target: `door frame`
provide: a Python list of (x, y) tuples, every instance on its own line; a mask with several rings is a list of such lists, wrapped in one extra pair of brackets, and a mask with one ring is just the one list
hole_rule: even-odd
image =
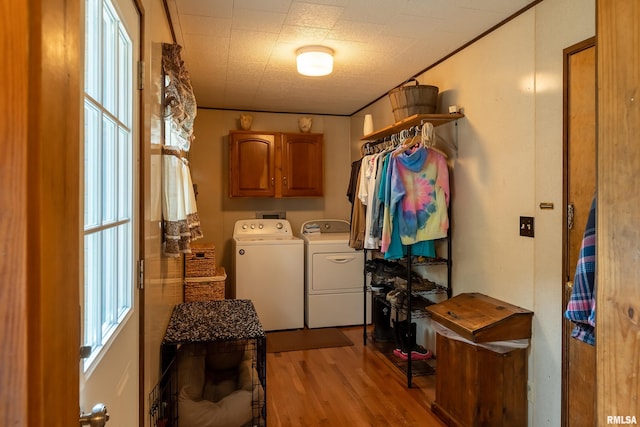
[(145, 386), (145, 350), (146, 346), (145, 331), (145, 305), (144, 268), (146, 236), (146, 191), (147, 173), (145, 156), (147, 149), (145, 143), (148, 139), (145, 124), (145, 108), (146, 104), (145, 89), (147, 74), (143, 72), (146, 58), (145, 41), (146, 28), (145, 23), (145, 11), (142, 0), (131, 0), (139, 15), (139, 39), (138, 89), (137, 94), (139, 98), (138, 105), (138, 124), (139, 128), (138, 135), (138, 204), (137, 208), (138, 220), (138, 241), (137, 245), (138, 251), (137, 257), (138, 261), (138, 282), (135, 290), (138, 294), (138, 317), (139, 335), (138, 352), (139, 357), (138, 364), (139, 426), (145, 426), (146, 416), (148, 412), (148, 401), (145, 397), (148, 393)]

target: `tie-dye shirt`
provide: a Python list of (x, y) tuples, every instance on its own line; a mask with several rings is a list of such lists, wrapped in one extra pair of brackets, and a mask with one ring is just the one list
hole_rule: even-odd
[(443, 155), (433, 150), (428, 150), (422, 146), (410, 153), (406, 152), (390, 158), (387, 172), (386, 183), (385, 209), (383, 226), (381, 250), (386, 253), (392, 241), (392, 235), (398, 233), (402, 244), (407, 245), (446, 237), (449, 226), (448, 210), (450, 189), (449, 188), (449, 173), (446, 161)]

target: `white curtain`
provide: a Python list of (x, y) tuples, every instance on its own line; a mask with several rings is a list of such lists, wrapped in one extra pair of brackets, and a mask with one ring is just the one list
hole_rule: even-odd
[(163, 220), (165, 244), (165, 254), (169, 256), (178, 256), (182, 253), (190, 253), (190, 241), (203, 237), (202, 236), (188, 159), (188, 153), (193, 139), (193, 124), (197, 111), (196, 103), (188, 73), (180, 56), (181, 46), (174, 44), (163, 44), (163, 68), (164, 76), (163, 111), (165, 119), (164, 145), (162, 149), (163, 169)]

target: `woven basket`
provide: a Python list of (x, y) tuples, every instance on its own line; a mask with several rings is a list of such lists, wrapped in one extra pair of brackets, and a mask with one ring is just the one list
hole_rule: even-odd
[(432, 114), (436, 111), (439, 88), (435, 86), (425, 85), (420, 85), (416, 79), (411, 79), (404, 84), (415, 80), (415, 86), (407, 86), (403, 85), (391, 90), (388, 94), (391, 103), (395, 121), (398, 122), (408, 117), (418, 114)]
[(212, 277), (202, 277), (185, 279), (184, 284), (184, 302), (220, 300), (225, 299), (225, 289), (226, 273), (224, 267), (219, 267), (216, 272), (216, 275)]
[(213, 244), (191, 244), (191, 254), (185, 254), (185, 277), (211, 277), (216, 276), (216, 270), (215, 247)]

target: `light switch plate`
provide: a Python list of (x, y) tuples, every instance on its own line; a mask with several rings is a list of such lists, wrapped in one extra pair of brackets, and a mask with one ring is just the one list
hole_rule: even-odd
[(529, 237), (534, 237), (534, 217), (529, 217), (521, 216), (520, 219), (520, 236)]

